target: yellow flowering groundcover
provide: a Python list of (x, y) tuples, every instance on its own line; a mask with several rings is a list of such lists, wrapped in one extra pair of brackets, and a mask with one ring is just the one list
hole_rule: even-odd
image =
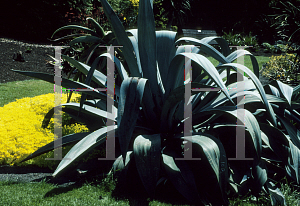
[[(12, 165), (16, 164), (39, 148), (53, 141), (54, 139), (54, 132), (53, 117), (51, 120), (49, 125), (46, 129), (42, 129), (42, 121), (49, 110), (54, 107), (54, 101), (55, 95), (52, 93), (48, 94), (42, 95), (31, 98), (26, 97), (7, 104), (0, 108), (0, 164), (8, 164)], [(83, 125), (75, 123), (76, 124), (67, 125), (68, 121), (70, 118), (67, 114), (63, 113), (62, 118), (63, 122), (62, 129), (62, 136), (69, 134), (83, 132), (88, 132), (88, 128)], [(20, 165), (29, 164), (35, 164), (41, 166), (46, 166), (51, 168), (58, 161), (46, 161), (45, 158), (53, 158), (54, 151), (50, 152), (20, 164)], [(73, 94), (70, 102), (80, 102), (80, 94)], [(62, 93), (62, 103), (67, 103), (67, 95)]]
[(279, 80), (283, 82), (288, 81), (294, 80), (298, 77), (295, 76), (297, 75), (296, 71), (298, 67), (299, 63), (299, 59), (296, 59), (296, 55), (287, 53), (279, 56), (272, 56), (270, 57), (270, 61), (266, 63), (266, 68), (263, 70), (262, 75), (272, 79), (275, 80)]

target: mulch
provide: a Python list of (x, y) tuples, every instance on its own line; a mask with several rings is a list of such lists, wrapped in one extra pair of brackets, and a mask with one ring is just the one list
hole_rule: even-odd
[[(34, 79), (34, 78), (19, 74), (10, 70), (11, 69), (16, 70), (27, 71), (40, 72), (49, 74), (54, 75), (54, 67), (46, 62), (54, 60), (49, 56), (55, 57), (55, 49), (54, 45), (44, 45), (22, 42), (11, 39), (4, 38), (0, 38), (0, 83), (4, 83), (16, 81), (20, 81)], [(21, 52), (23, 57), (24, 57), (24, 61), (13, 60), (16, 54)], [(62, 77), (66, 78), (68, 76), (63, 73)]]

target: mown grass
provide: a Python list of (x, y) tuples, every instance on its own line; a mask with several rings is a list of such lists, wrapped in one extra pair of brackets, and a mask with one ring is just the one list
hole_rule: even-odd
[[(44, 181), (37, 183), (25, 183), (6, 181), (0, 182), (0, 205), (51, 205), (55, 206), (64, 205), (141, 205), (160, 206), (183, 205), (189, 205), (186, 201), (181, 199), (179, 194), (173, 190), (168, 192), (172, 194), (168, 196), (164, 196), (165, 190), (160, 194), (160, 198), (152, 200), (138, 195), (129, 196), (125, 196), (115, 190), (116, 180), (115, 182), (111, 176), (98, 181), (86, 183), (80, 186), (70, 186), (65, 188), (50, 184)], [(53, 84), (48, 83), (40, 80), (29, 80), (25, 81), (20, 81), (0, 84), (0, 106), (2, 106), (17, 99), (25, 97), (32, 97), (53, 92)], [(287, 184), (282, 184), (281, 190), (285, 196), (288, 205), (294, 206), (299, 204), (299, 193), (294, 190)], [(248, 206), (257, 205), (253, 197), (230, 199), (230, 205), (246, 205)], [(259, 205), (271, 205), (269, 198), (265, 197), (260, 197), (258, 201)], [(258, 58), (259, 64), (262, 64), (265, 58), (263, 56), (262, 58)], [(177, 196), (179, 196), (179, 202), (173, 199)], [(135, 185), (128, 185), (129, 188)]]
[[(158, 199), (151, 199), (144, 195), (134, 194), (132, 196), (124, 195), (118, 191), (116, 193), (116, 181), (110, 176), (105, 178), (90, 182), (86, 182), (81, 185), (74, 185), (63, 187), (48, 183), (45, 181), (29, 183), (6, 181), (0, 182), (0, 205), (6, 206), (11, 205), (33, 206), (37, 205), (50, 206), (89, 205), (95, 205), (108, 206), (112, 205), (129, 206), (136, 206), (145, 205), (154, 206), (191, 205), (172, 188), (167, 188), (171, 190), (158, 194)], [(270, 200), (267, 196), (262, 196), (257, 199), (252, 196), (245, 198), (229, 198), (230, 205), (235, 206), (254, 206), (258, 205), (271, 206)], [(295, 206), (300, 204), (298, 192), (294, 191), (286, 184), (281, 184), (281, 190), (285, 197), (287, 206)], [(136, 186), (133, 184), (128, 186), (128, 189)], [(164, 193), (168, 193), (165, 197)]]
[[(261, 56), (255, 56), (256, 59), (258, 63), (259, 69), (260, 70), (262, 69), (262, 65), (267, 62), (268, 62), (270, 58), (269, 57)], [(244, 65), (252, 71), (253, 71), (253, 68), (252, 63), (250, 57), (251, 56), (244, 56)], [(207, 57), (212, 63), (215, 67), (216, 66), (220, 63), (218, 61), (211, 57)], [(246, 78), (247, 77), (249, 76), (245, 74)], [(234, 63), (237, 63), (237, 61), (234, 61)]]
[[(3, 107), (4, 105), (14, 101), (18, 99), (21, 99), (25, 97), (33, 97), (44, 94), (53, 93), (54, 93), (54, 84), (40, 80), (33, 79), (31, 80), (17, 81), (5, 83), (1, 83), (0, 86), (0, 107)], [(63, 93), (66, 93), (66, 90), (62, 90)]]

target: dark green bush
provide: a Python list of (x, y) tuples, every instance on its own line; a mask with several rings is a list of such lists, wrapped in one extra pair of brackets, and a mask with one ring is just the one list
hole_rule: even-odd
[(6, 6), (1, 7), (0, 12), (0, 36), (22, 40), (37, 42), (50, 43), (46, 38), (50, 38), (53, 31), (59, 27), (63, 26), (68, 24), (65, 14), (72, 8), (75, 15), (79, 14), (83, 12), (88, 12), (92, 9), (92, 5), (89, 5), (83, 2), (91, 2), (91, 0), (69, 0), (65, 1), (57, 0), (49, 1), (41, 0), (43, 1), (19, 0), (13, 0), (9, 1), (6, 1)]

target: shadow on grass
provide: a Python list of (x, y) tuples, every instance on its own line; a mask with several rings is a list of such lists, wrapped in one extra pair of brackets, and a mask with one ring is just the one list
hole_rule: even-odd
[(131, 162), (129, 163), (126, 178), (125, 177), (123, 172), (120, 172), (117, 177), (117, 179), (115, 183), (115, 187), (112, 189), (111, 196), (113, 198), (116, 200), (128, 200), (130, 205), (136, 206), (141, 205), (145, 206), (149, 205), (150, 201), (156, 201), (167, 204), (176, 205), (190, 205), (190, 202), (183, 197), (175, 188), (170, 181), (163, 182), (156, 187), (155, 193), (154, 197), (150, 197), (147, 192), (143, 185), (136, 168), (134, 159), (131, 159)]

